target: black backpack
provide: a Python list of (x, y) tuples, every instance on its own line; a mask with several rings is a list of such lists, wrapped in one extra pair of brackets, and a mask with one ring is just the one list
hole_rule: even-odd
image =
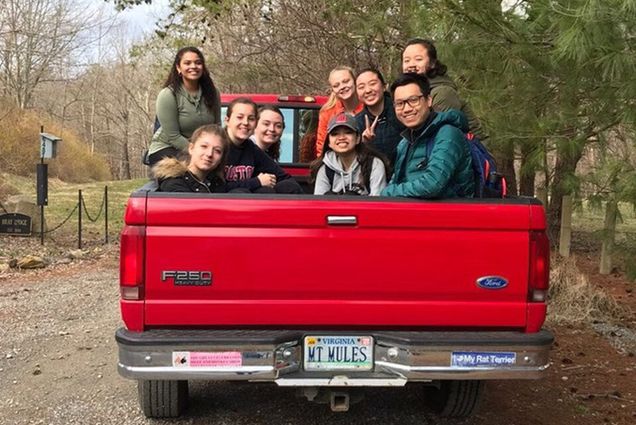
[[(325, 171), (331, 188), (333, 188), (333, 183), (335, 175), (335, 171), (329, 167), (325, 164)], [(370, 168), (367, 173), (363, 175), (363, 181), (370, 181), (370, 175), (372, 170)], [(359, 195), (361, 194), (355, 191), (345, 191), (345, 193), (343, 194), (350, 195)], [(357, 189), (358, 188), (362, 188), (364, 186), (361, 184), (356, 184)], [(368, 193), (370, 188), (366, 188), (366, 189)]]

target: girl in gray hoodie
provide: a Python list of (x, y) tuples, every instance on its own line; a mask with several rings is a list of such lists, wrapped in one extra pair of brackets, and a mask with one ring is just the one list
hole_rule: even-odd
[(362, 142), (355, 117), (351, 114), (341, 113), (331, 119), (328, 126), (327, 142), (321, 156), (312, 166), (312, 176), (315, 181), (314, 195), (332, 194), (345, 194), (379, 196), (387, 183), (387, 159)]

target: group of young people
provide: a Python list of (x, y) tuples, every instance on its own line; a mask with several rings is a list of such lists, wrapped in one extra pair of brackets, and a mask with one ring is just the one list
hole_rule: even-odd
[(179, 159), (180, 155), (164, 157), (153, 166), (153, 174), (159, 181), (160, 191), (181, 191), (217, 193), (227, 192), (300, 194), (304, 192), (297, 182), (279, 166), (274, 158), (278, 155), (278, 149), (274, 146), (280, 139), (284, 126), (282, 113), (276, 106), (265, 106), (258, 109), (256, 104), (249, 98), (237, 98), (228, 105), (224, 128), (217, 124), (208, 124), (198, 127), (190, 137), (185, 160)]
[[(329, 74), (330, 98), (320, 110), (314, 154), (315, 158), (311, 166), (315, 194), (344, 194), (398, 196), (425, 198), (467, 197), (473, 196), (474, 182), (470, 151), (465, 139), (466, 132), (470, 131), (483, 139), (484, 135), (466, 102), (462, 101), (453, 82), (446, 74), (446, 67), (438, 60), (435, 46), (429, 40), (413, 39), (408, 42), (402, 53), (402, 72), (389, 87), (379, 69), (368, 68), (356, 73), (350, 67), (337, 67)], [(206, 68), (203, 56), (197, 48), (187, 47), (178, 52), (170, 74), (157, 100), (157, 116), (160, 124), (149, 147), (149, 160), (162, 191), (303, 193), (301, 187), (277, 163), (280, 152), (280, 139), (285, 126), (283, 113), (276, 107), (267, 105), (260, 108), (248, 98), (238, 98), (231, 102), (221, 125), (219, 95)], [(178, 157), (187, 151), (186, 160)]]
[(157, 117), (159, 124), (148, 149), (148, 160), (161, 191), (176, 191), (217, 193), (222, 192), (303, 193), (301, 186), (277, 164), (280, 153), (280, 138), (284, 129), (284, 116), (276, 106), (264, 106), (259, 109), (250, 98), (237, 98), (228, 106), (223, 128), (221, 122), (220, 96), (205, 65), (204, 56), (197, 48), (187, 47), (178, 51), (168, 77), (157, 99)]

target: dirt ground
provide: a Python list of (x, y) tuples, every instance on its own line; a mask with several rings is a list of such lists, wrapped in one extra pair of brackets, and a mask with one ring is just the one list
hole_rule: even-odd
[[(630, 425), (636, 423), (636, 363), (633, 343), (615, 344), (623, 338), (619, 331), (601, 334), (592, 327), (551, 326), (557, 339), (551, 354), (552, 364), (542, 381), (488, 382), (479, 414), (469, 419), (440, 421), (423, 406), (420, 387), (415, 386), (399, 389), (376, 389), (367, 391), (365, 399), (352, 407), (348, 413), (332, 413), (326, 406), (314, 404), (295, 396), (294, 390), (261, 385), (208, 382), (191, 384), (191, 406), (183, 418), (175, 421), (148, 421), (139, 411), (135, 384), (118, 376), (116, 369), (117, 353), (114, 332), (121, 324), (118, 307), (118, 270), (116, 245), (88, 259), (59, 262), (39, 271), (0, 271), (0, 424), (141, 424), (145, 423), (214, 424), (349, 424), (354, 423), (520, 425), (556, 424), (571, 425), (604, 424)], [(577, 263), (589, 275), (590, 281), (610, 292), (620, 302), (632, 308), (632, 318), (625, 323), (623, 330), (635, 330), (636, 301), (633, 292), (635, 285), (620, 275), (598, 276), (592, 260), (583, 255)], [(12, 243), (10, 239), (0, 237), (0, 244)]]

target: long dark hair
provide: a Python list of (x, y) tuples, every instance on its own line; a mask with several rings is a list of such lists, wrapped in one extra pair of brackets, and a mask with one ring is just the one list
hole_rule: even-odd
[(407, 47), (413, 45), (418, 44), (422, 46), (426, 49), (428, 55), (430, 68), (426, 72), (426, 76), (429, 78), (446, 75), (447, 71), (447, 67), (437, 58), (437, 51), (432, 41), (430, 40), (419, 38), (415, 38), (408, 40), (402, 51), (402, 57), (404, 54), (404, 52)]
[[(282, 127), (284, 131), (285, 125), (284, 116), (281, 110), (277, 106), (273, 105), (263, 105), (258, 109), (257, 124), (263, 111), (271, 111), (281, 116), (282, 120)], [(282, 134), (280, 139), (276, 142), (268, 147), (265, 152), (273, 159), (277, 162), (279, 161), (280, 155), (281, 142)]]
[[(369, 146), (361, 140), (355, 147), (356, 158), (360, 164), (364, 187), (369, 191), (370, 189), (370, 178), (373, 166), (374, 158), (378, 158), (383, 162), (385, 170), (386, 178), (388, 181), (390, 174), (390, 165), (386, 156)], [(323, 160), (327, 152), (332, 150), (327, 138), (321, 156), (312, 162), (310, 167), (311, 171), (311, 182), (315, 183), (318, 172), (324, 163)], [(357, 133), (357, 137), (361, 137), (359, 133)]]
[[(195, 53), (202, 62), (203, 68), (201, 77), (199, 81), (204, 102), (210, 111), (216, 112), (220, 109), (219, 100), (219, 94), (213, 82), (205, 63), (205, 59), (201, 51), (195, 47), (189, 46), (180, 49), (176, 55), (169, 74), (163, 86), (171, 88), (174, 93), (182, 86), (182, 78), (178, 73), (177, 68), (184, 54), (188, 52)], [(220, 121), (220, 117), (215, 117), (215, 119)]]
[(302, 122), (305, 127), (305, 132), (300, 142), (299, 151), (300, 163), (311, 163), (315, 158), (315, 147), (317, 139), (317, 129), (319, 117), (318, 111), (314, 110), (305, 110), (302, 115)]

